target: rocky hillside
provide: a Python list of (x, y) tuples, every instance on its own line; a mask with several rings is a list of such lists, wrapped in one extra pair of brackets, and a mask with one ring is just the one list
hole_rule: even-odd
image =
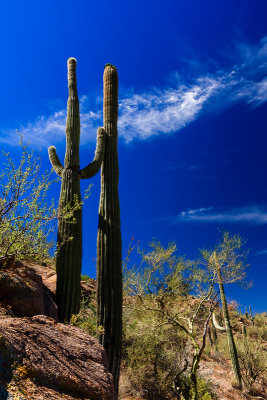
[[(55, 302), (55, 292), (56, 276), (54, 270), (48, 267), (38, 265), (30, 267), (19, 263), (15, 265), (0, 270), (0, 313), (0, 399), (35, 400), (61, 400), (65, 399), (116, 400), (111, 373), (108, 372), (106, 354), (96, 339), (90, 336), (78, 327), (57, 323), (57, 310)], [(93, 287), (89, 284), (82, 283), (83, 289), (89, 297)]]

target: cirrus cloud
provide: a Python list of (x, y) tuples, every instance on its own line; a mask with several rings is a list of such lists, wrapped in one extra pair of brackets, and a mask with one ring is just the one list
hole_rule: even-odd
[(227, 210), (217, 210), (212, 207), (195, 209), (190, 209), (181, 212), (176, 219), (176, 222), (182, 222), (223, 223), (229, 223), (234, 224), (239, 223), (259, 225), (263, 225), (267, 224), (267, 207), (259, 205), (249, 206), (229, 209)]
[[(220, 70), (215, 73), (197, 77), (191, 84), (177, 80), (176, 84), (162, 89), (157, 87), (138, 93), (134, 93), (129, 96), (122, 97), (119, 104), (119, 117), (118, 126), (120, 135), (126, 142), (130, 142), (134, 139), (144, 140), (157, 135), (172, 134), (180, 130), (202, 115), (215, 109), (219, 110), (229, 107), (238, 102), (242, 102), (256, 108), (267, 101), (267, 37), (263, 37), (258, 46), (243, 44), (239, 44), (239, 60), (229, 69)], [(39, 117), (36, 121), (27, 124), (19, 129), (25, 139), (40, 146), (61, 143), (65, 135), (66, 110), (60, 110), (52, 115)], [(81, 108), (81, 145), (95, 140), (97, 127), (102, 126), (103, 115), (98, 95), (95, 109), (86, 110), (86, 102), (87, 96), (83, 95), (80, 100)], [(14, 143), (15, 130), (2, 131), (1, 142)]]

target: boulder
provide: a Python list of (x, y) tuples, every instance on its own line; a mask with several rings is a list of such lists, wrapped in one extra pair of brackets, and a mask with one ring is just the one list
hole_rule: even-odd
[(64, 400), (116, 400), (116, 395), (114, 389), (112, 376), (108, 371), (107, 357), (103, 348), (96, 339), (76, 327), (59, 323), (53, 319), (43, 315), (23, 318), (0, 318), (0, 384), (0, 398), (7, 399), (16, 398), (22, 400)]
[[(37, 265), (32, 265), (28, 267), (27, 268), (33, 271), (37, 275), (42, 278), (42, 282), (43, 284), (52, 296), (55, 301), (56, 295), (56, 283), (57, 279), (56, 272), (54, 268), (50, 266), (35, 264)], [(81, 295), (87, 298), (92, 298), (96, 291), (96, 280), (88, 277), (86, 281), (81, 281)]]
[(33, 268), (18, 262), (10, 268), (2, 268), (0, 271), (0, 304), (2, 310), (0, 314), (4, 314), (4, 311), (12, 316), (22, 317), (27, 316), (32, 316), (42, 314), (53, 318), (57, 321), (57, 307), (55, 302), (54, 295), (49, 288), (45, 286), (42, 280), (42, 276)]

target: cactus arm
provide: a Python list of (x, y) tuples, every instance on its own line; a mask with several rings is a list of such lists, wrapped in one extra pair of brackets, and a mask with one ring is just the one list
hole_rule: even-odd
[(61, 163), (58, 156), (57, 157), (56, 149), (54, 146), (50, 146), (48, 149), (49, 158), (53, 168), (54, 168), (54, 170), (61, 178), (64, 168)]
[(105, 145), (106, 132), (105, 132), (104, 128), (98, 128), (97, 133), (97, 143), (95, 153), (94, 160), (90, 163), (84, 168), (80, 170), (80, 175), (81, 179), (85, 179), (93, 177), (99, 170), (101, 166), (103, 159), (104, 159)]
[(226, 330), (226, 328), (219, 325), (218, 321), (217, 323), (215, 312), (213, 312), (212, 315), (212, 321), (214, 326), (217, 330), (225, 332)]

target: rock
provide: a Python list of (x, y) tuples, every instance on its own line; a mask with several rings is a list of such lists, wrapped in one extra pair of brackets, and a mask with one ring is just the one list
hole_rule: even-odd
[(14, 315), (18, 317), (30, 316), (42, 314), (53, 318), (57, 321), (57, 308), (53, 294), (43, 283), (41, 275), (36, 272), (34, 268), (24, 265), (22, 263), (18, 263), (11, 268), (0, 270), (0, 301), (2, 310), (0, 314), (4, 313), (3, 308), (7, 314)]
[[(108, 371), (108, 366), (105, 352), (96, 339), (76, 327), (57, 323), (57, 307), (55, 302), (56, 282), (56, 272), (52, 267), (37, 265), (26, 265), (20, 262), (15, 262), (0, 270), (0, 399), (35, 400), (76, 400), (80, 399), (89, 400), (116, 400), (116, 395), (114, 389), (112, 376)], [(80, 284), (83, 296), (91, 298), (96, 289), (96, 281), (91, 279)]]
[[(56, 275), (56, 271), (52, 267), (39, 265), (30, 265), (32, 266), (28, 267), (35, 271), (35, 273), (41, 277), (44, 285), (50, 292), (55, 301), (56, 291), (56, 282), (57, 278)], [(91, 278), (89, 278), (85, 281), (81, 281), (81, 290), (82, 296), (89, 298), (93, 297), (92, 296), (96, 291), (96, 280)]]
[(116, 400), (116, 395), (114, 389), (112, 376), (108, 371), (108, 365), (105, 351), (95, 338), (90, 336), (78, 328), (68, 325), (61, 324), (46, 316), (41, 315), (27, 318), (0, 318), (0, 380), (3, 384), (0, 388), (3, 398), (10, 399), (15, 398), (23, 400), (61, 400), (65, 399), (72, 400)]
[[(256, 397), (256, 396), (264, 399), (267, 394), (266, 390), (265, 391), (263, 386), (264, 384), (264, 382), (262, 382), (261, 386), (259, 383), (255, 382), (254, 382), (250, 388), (248, 392), (251, 395)], [(265, 385), (265, 390), (266, 388), (266, 386)]]
[(35, 265), (31, 265), (30, 267), (36, 274), (42, 278), (42, 281), (45, 286), (50, 292), (55, 300), (56, 292), (56, 273), (55, 269), (49, 266), (44, 266), (36, 264)]

